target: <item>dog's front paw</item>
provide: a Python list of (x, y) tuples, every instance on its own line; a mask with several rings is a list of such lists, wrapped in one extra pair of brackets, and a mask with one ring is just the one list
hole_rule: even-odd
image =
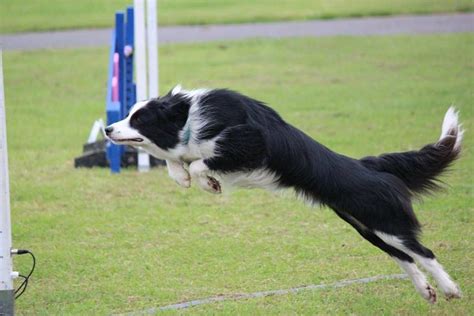
[(185, 188), (189, 188), (191, 185), (191, 178), (188, 172), (183, 169), (183, 172), (175, 173), (171, 173), (169, 174), (172, 179), (179, 185)]
[(211, 172), (205, 162), (201, 159), (202, 160), (197, 160), (192, 162), (189, 167), (190, 172), (194, 181), (204, 190), (211, 193), (217, 194), (221, 193), (221, 183), (214, 177), (207, 175)]
[(222, 192), (220, 183), (219, 182), (219, 181), (212, 177), (208, 176), (207, 179), (207, 183), (208, 191), (212, 193), (219, 194)]
[(189, 172), (183, 167), (183, 163), (169, 160), (167, 160), (167, 165), (168, 175), (177, 183), (181, 186), (187, 188), (191, 187), (191, 178)]
[(191, 184), (191, 179), (188, 175), (188, 177), (183, 178), (179, 178), (173, 179), (177, 182), (176, 183), (185, 188), (190, 188)]
[(215, 194), (219, 194), (223, 191), (221, 191), (221, 186), (219, 182), (219, 181), (212, 177), (205, 175), (195, 178), (193, 178), (201, 188), (207, 192), (213, 193)]

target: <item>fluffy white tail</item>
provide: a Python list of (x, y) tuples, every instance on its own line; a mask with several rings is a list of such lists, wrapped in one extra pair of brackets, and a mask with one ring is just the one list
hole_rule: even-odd
[(442, 127), (442, 131), (440, 136), (440, 140), (444, 139), (444, 138), (449, 136), (456, 137), (456, 141), (454, 147), (455, 150), (458, 150), (460, 148), (464, 132), (460, 123), (459, 122), (459, 113), (454, 107), (450, 107), (446, 113), (443, 122)]

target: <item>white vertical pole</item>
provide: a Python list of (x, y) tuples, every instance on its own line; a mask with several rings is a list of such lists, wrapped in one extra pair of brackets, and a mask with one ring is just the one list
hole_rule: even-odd
[(147, 99), (147, 81), (146, 66), (147, 62), (146, 57), (146, 50), (145, 46), (146, 44), (145, 21), (145, 5), (144, 0), (134, 0), (134, 46), (135, 44), (134, 53), (136, 69), (136, 93), (137, 101), (141, 101)]
[[(147, 74), (146, 43), (145, 20), (145, 4), (144, 0), (134, 0), (134, 40), (135, 44), (134, 53), (136, 69), (136, 91), (137, 101), (141, 101), (148, 98), (147, 87)], [(138, 150), (138, 171), (143, 172), (148, 171), (150, 167), (149, 156), (142, 150)]]
[(147, 38), (148, 60), (148, 79), (149, 86), (148, 91), (148, 95), (150, 98), (154, 98), (158, 97), (159, 93), (158, 86), (159, 88), (158, 75), (158, 48), (157, 25), (157, 0), (147, 0)]
[(11, 230), (10, 207), (9, 188), (8, 159), (7, 148), (6, 125), (6, 117), (5, 104), (3, 74), (2, 51), (0, 47), (0, 314), (5, 313), (5, 315), (12, 315), (14, 311), (14, 296), (12, 272), (12, 268), (11, 249), (12, 245)]

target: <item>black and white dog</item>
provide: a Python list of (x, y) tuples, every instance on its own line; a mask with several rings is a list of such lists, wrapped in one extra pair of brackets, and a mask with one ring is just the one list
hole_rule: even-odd
[(166, 160), (170, 177), (183, 187), (190, 187), (191, 179), (206, 192), (219, 193), (228, 186), (257, 187), (269, 189), (292, 188), (307, 200), (329, 206), (341, 218), (355, 228), (361, 236), (390, 255), (410, 277), (419, 293), (432, 304), (436, 301), (436, 292), (416, 265), (415, 260), (433, 276), (439, 287), (448, 299), (461, 297), (460, 290), (436, 259), (432, 251), (419, 242), (420, 225), (414, 213), (411, 202), (416, 195), (438, 189), (437, 178), (459, 155), (463, 132), (458, 121), (458, 115), (452, 107), (448, 110), (443, 121), (440, 139), (435, 143), (427, 145), (418, 151), (384, 154), (377, 157), (366, 157), (358, 160), (335, 153), (284, 121), (275, 111), (261, 102), (235, 92), (223, 89), (202, 89), (187, 91), (177, 86), (165, 96), (137, 103), (125, 119), (109, 126), (105, 130), (107, 137), (115, 143), (141, 147), (157, 158)]

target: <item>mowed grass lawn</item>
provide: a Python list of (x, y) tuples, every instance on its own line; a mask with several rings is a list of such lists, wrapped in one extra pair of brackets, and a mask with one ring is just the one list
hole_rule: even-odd
[[(27, 292), (16, 304), (19, 315), (78, 315), (105, 314), (131, 311), (216, 295), (228, 295), (322, 283), (383, 274), (400, 273), (398, 266), (386, 255), (370, 245), (328, 209), (311, 208), (296, 200), (291, 193), (279, 195), (258, 190), (240, 190), (221, 196), (210, 195), (194, 188), (188, 190), (178, 187), (161, 168), (142, 174), (130, 169), (114, 176), (104, 169), (73, 169), (73, 158), (79, 154), (93, 120), (103, 116), (108, 52), (106, 48), (89, 50), (4, 53), (14, 246), (32, 249), (38, 258), (38, 265)], [(438, 305), (428, 306), (408, 280), (380, 281), (370, 284), (250, 300), (219, 303), (193, 308), (184, 312), (192, 314), (409, 314), (464, 315), (473, 309), (473, 137), (473, 34), (456, 35), (267, 40), (164, 46), (160, 48), (160, 75), (162, 93), (180, 81), (186, 87), (230, 87), (268, 102), (287, 120), (336, 151), (355, 157), (416, 149), (439, 138), (442, 117), (450, 104), (459, 107), (466, 131), (463, 156), (443, 180), (451, 186), (447, 190), (416, 204), (416, 211), (424, 227), (423, 242), (433, 250), (464, 292), (464, 299), (447, 302), (440, 296)], [(15, 266), (25, 273), (29, 267), (29, 258), (15, 258)]]
[[(159, 0), (159, 23), (163, 25), (190, 24), (233, 23), (282, 20), (326, 19), (330, 18), (401, 14), (421, 14), (445, 12), (459, 12), (470, 11), (474, 10), (474, 4), (472, 0), (360, 0), (355, 1), (339, 0), (243, 0)], [(1, 0), (0, 5), (0, 33), (96, 27), (111, 27), (114, 22), (114, 12), (132, 4), (133, 0), (83, 0), (79, 1), (63, 0), (50, 0), (46, 1), (38, 0)]]

